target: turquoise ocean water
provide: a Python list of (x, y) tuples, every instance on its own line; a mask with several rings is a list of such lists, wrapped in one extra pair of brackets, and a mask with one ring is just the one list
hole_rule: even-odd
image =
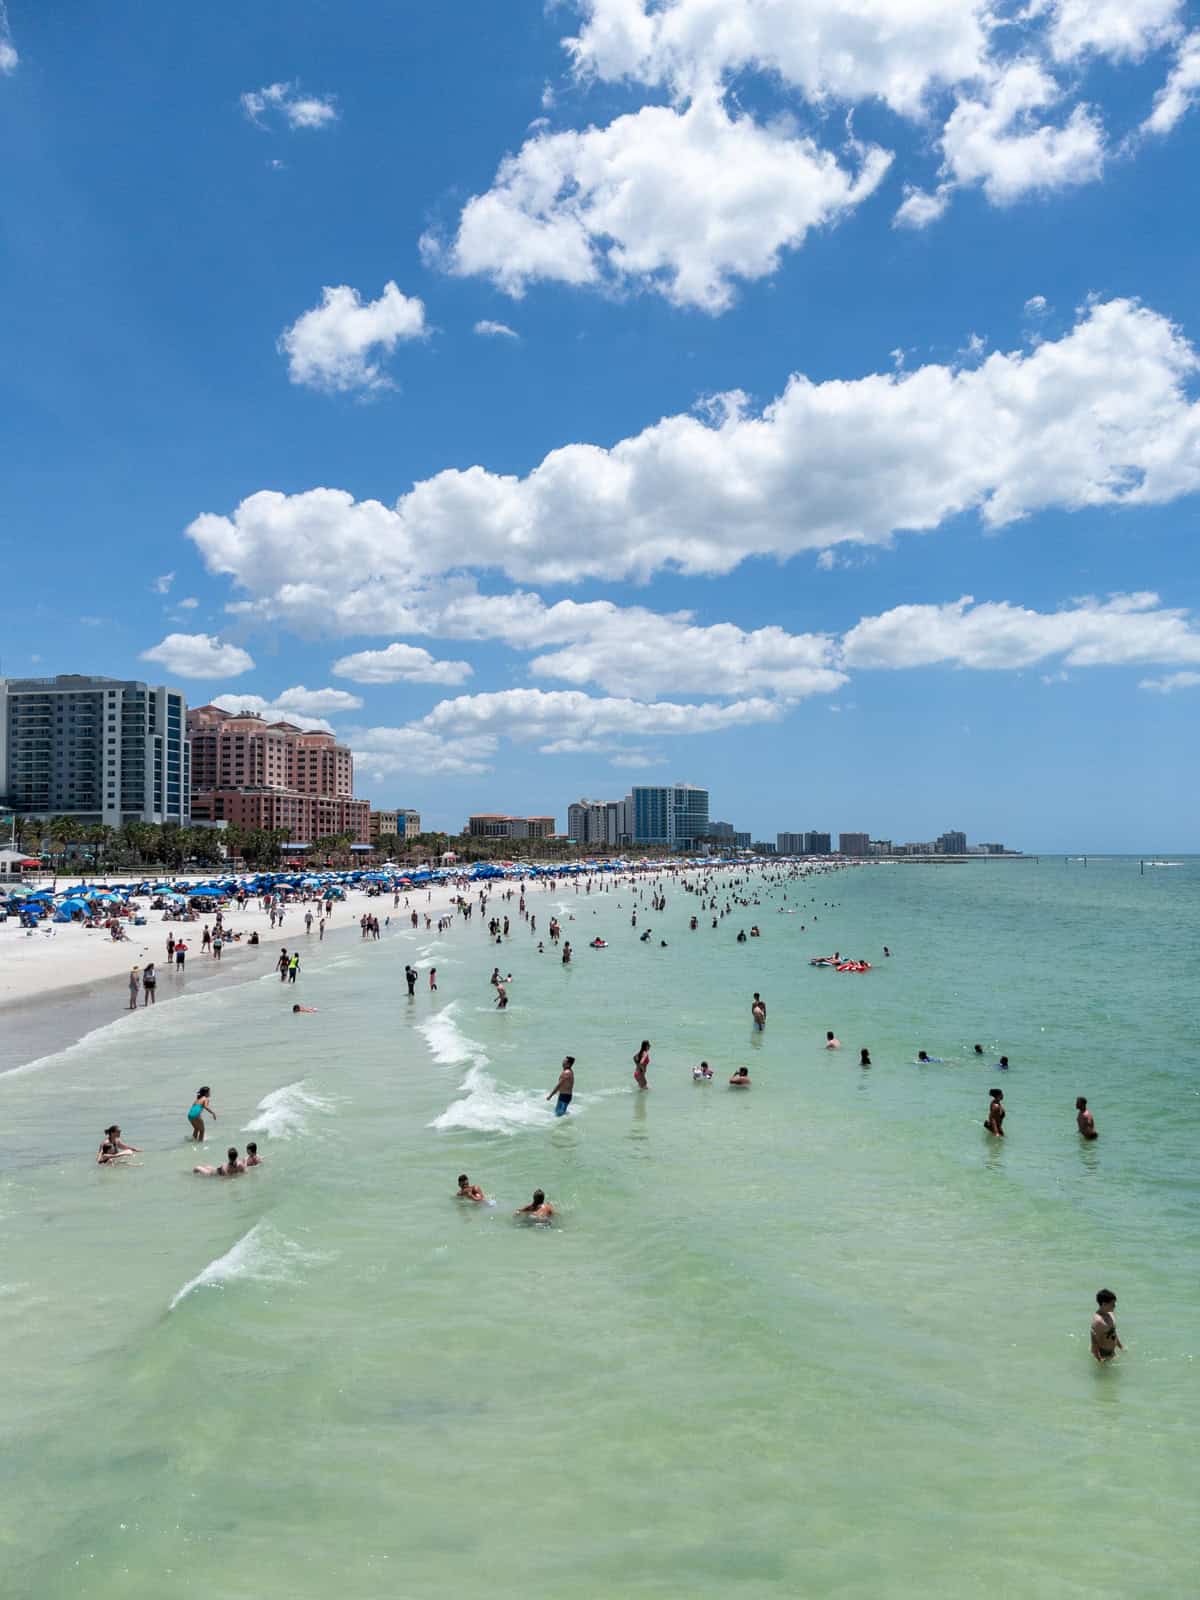
[[(1194, 1595), (1200, 1324), (1199, 862), (1138, 873), (1137, 861), (1035, 862), (869, 868), (776, 885), (711, 930), (694, 897), (668, 882), (665, 913), (618, 891), (532, 893), (540, 933), (556, 906), (577, 952), (568, 970), (517, 919), (502, 950), (488, 944), (478, 916), (443, 939), (404, 932), (315, 952), (295, 990), (266, 976), (118, 1022), (0, 1081), (0, 1472), (0, 1592), (6, 1597), (410, 1597), (809, 1596), (813, 1598)], [(205, 1153), (258, 1136), (267, 1165), (235, 1182), (193, 1180), (184, 1111), (203, 1081), (220, 1116)], [(1115, 1289), (1125, 1353), (1111, 1370), (1088, 1359), (1087, 1328), (1099, 1286)], [(146, 1153), (122, 1171), (93, 1166), (102, 1127), (114, 1118)], [(576, 1106), (556, 1122), (543, 1098), (566, 1051), (579, 1058)], [(531, 1230), (510, 1219), (538, 1184), (560, 1209), (557, 1227)], [(406, 958), (437, 963), (441, 990), (407, 1001), (401, 971)], [(807, 958), (837, 947), (877, 963), (864, 977), (808, 967)], [(990, 1086), (1006, 1090), (1008, 1138), (989, 1141), (981, 1125)], [(495, 1208), (463, 1208), (451, 1198), (461, 1169), (497, 1198)], [(1082, 1146), (1072, 1106), (1087, 1093), (1102, 1137)], [(650, 1092), (633, 1093), (631, 1055), (651, 1038)], [(492, 1009), (489, 972), (513, 972), (508, 1013)], [(748, 1008), (755, 988), (769, 1001), (768, 1029), (755, 1035)], [(755, 1085), (740, 1095), (723, 1082), (743, 1062)], [(718, 1081), (697, 1087), (690, 1067), (704, 1055)], [(946, 1062), (915, 1066), (919, 1047)], [(734, 942), (756, 920), (764, 937)]]

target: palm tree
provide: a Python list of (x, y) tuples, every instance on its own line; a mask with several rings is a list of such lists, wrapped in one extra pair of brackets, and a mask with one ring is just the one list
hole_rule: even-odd
[(41, 846), (46, 826), (43, 819), (28, 815), (17, 815), (14, 820), (14, 837), (18, 848), (31, 855), (40, 853)]
[(65, 871), (65, 867), (69, 846), (79, 840), (81, 833), (80, 825), (75, 818), (64, 815), (53, 817), (49, 825), (49, 831), (52, 841), (60, 847), (61, 870)]

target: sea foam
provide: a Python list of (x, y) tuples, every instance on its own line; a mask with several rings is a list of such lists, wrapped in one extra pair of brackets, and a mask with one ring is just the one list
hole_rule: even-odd
[(262, 1133), (275, 1140), (287, 1140), (304, 1135), (310, 1130), (312, 1113), (329, 1113), (333, 1108), (333, 1102), (306, 1089), (302, 1082), (295, 1082), (270, 1092), (259, 1102), (256, 1116), (241, 1129), (246, 1133)]
[(554, 1115), (541, 1095), (502, 1087), (480, 1063), (470, 1068), (461, 1086), (463, 1097), (452, 1104), (428, 1125), (439, 1132), (464, 1131), (512, 1135), (532, 1127), (544, 1126), (554, 1121)]
[(194, 1291), (201, 1288), (216, 1288), (241, 1280), (262, 1283), (288, 1283), (294, 1281), (297, 1267), (313, 1258), (267, 1223), (261, 1222), (256, 1224), (225, 1253), (211, 1262), (177, 1292), (170, 1302), (169, 1310), (173, 1310)]
[(418, 1030), (425, 1038), (435, 1062), (449, 1066), (469, 1061), (474, 1065), (486, 1065), (489, 1059), (482, 1044), (470, 1038), (458, 1027), (456, 1019), (457, 1002), (451, 1002), (423, 1023), (418, 1025)]

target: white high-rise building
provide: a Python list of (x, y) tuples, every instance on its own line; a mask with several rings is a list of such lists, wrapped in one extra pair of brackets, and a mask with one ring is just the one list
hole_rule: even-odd
[(692, 850), (706, 839), (709, 819), (709, 790), (685, 783), (669, 785), (635, 786), (627, 802), (631, 815), (631, 842), (636, 844), (659, 845), (672, 849)]
[(186, 700), (181, 691), (140, 682), (72, 674), (30, 679), (0, 679), (0, 797), (19, 815), (71, 817), (83, 824), (118, 826), (127, 821), (189, 824), (191, 779)]

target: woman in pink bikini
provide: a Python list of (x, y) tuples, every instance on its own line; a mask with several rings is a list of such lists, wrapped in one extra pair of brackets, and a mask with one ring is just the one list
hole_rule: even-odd
[(650, 1040), (643, 1040), (633, 1059), (634, 1063), (634, 1081), (640, 1089), (644, 1090), (648, 1088), (646, 1073), (650, 1063)]

